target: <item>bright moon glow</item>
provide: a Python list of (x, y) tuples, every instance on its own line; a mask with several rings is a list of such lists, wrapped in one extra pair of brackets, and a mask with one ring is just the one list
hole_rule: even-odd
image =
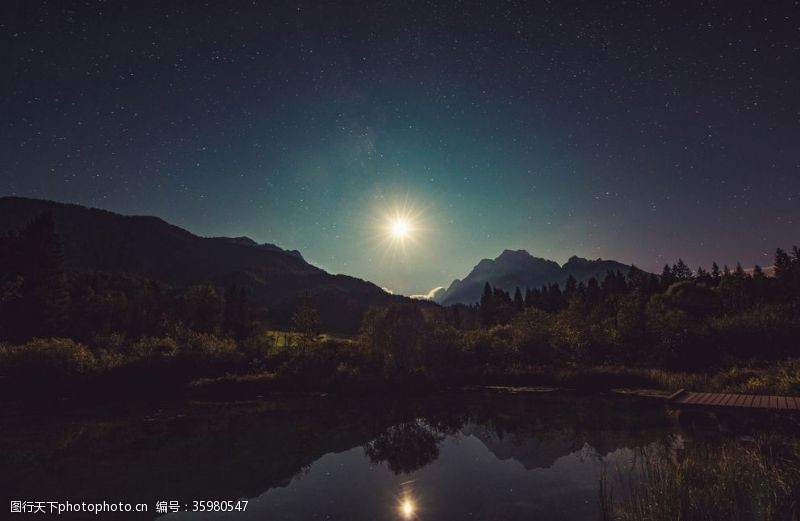
[(390, 230), (393, 237), (400, 239), (402, 239), (408, 236), (410, 231), (410, 227), (409, 223), (406, 219), (402, 218), (395, 218), (391, 223)]
[(404, 499), (401, 504), (400, 509), (402, 514), (405, 519), (411, 519), (414, 515), (415, 510), (415, 506), (412, 500), (408, 499)]
[(373, 228), (375, 234), (371, 237), (378, 248), (383, 250), (383, 255), (387, 262), (392, 262), (396, 260), (408, 260), (411, 253), (421, 251), (426, 241), (430, 239), (430, 223), (423, 209), (406, 198), (406, 201), (390, 202), (382, 201), (381, 207), (376, 207), (376, 213)]

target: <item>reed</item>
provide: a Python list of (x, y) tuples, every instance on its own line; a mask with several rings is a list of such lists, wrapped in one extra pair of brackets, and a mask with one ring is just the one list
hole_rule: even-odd
[(795, 521), (800, 519), (800, 440), (775, 435), (757, 437), (752, 440), (729, 439), (714, 447), (701, 443), (683, 448), (660, 445), (640, 450), (629, 467), (604, 471), (601, 490), (604, 519), (620, 521), (683, 521), (716, 520), (735, 521), (756, 520)]

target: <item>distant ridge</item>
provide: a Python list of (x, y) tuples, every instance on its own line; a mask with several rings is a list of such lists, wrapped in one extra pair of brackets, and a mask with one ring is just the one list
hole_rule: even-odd
[(209, 283), (221, 288), (234, 283), (248, 289), (253, 302), (266, 310), (271, 323), (290, 325), (292, 314), (300, 301), (310, 298), (317, 309), (327, 330), (352, 332), (358, 329), (362, 315), (369, 306), (405, 299), (405, 297), (389, 295), (376, 285), (354, 277), (330, 274), (306, 262), (299, 252), (284, 250), (273, 244), (259, 244), (247, 237), (200, 237), (154, 216), (127, 216), (104, 210), (44, 200), (15, 197), (0, 197), (0, 233), (17, 231), (43, 212), (51, 212), (62, 244), (66, 269), (76, 271), (92, 271), (133, 274), (178, 287), (202, 283)]
[(578, 281), (586, 281), (593, 277), (600, 279), (609, 271), (618, 270), (626, 274), (631, 266), (616, 261), (599, 259), (591, 260), (573, 256), (562, 266), (554, 261), (532, 256), (526, 250), (504, 250), (496, 259), (482, 259), (464, 279), (457, 279), (452, 282), (445, 292), (438, 294), (435, 300), (444, 305), (461, 304), (471, 304), (479, 301), (484, 287), (487, 282), (491, 285), (512, 292), (518, 287), (523, 291), (527, 288), (538, 288), (545, 284), (557, 283), (563, 286), (570, 275)]

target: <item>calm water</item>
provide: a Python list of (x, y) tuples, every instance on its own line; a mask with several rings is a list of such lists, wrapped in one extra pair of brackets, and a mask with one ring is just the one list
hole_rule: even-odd
[[(118, 501), (147, 503), (151, 513), (130, 516), (135, 519), (162, 519), (311, 520), (473, 519), (478, 520), (543, 519), (598, 520), (602, 469), (628, 467), (641, 448), (659, 444), (670, 446), (694, 442), (679, 426), (674, 415), (661, 406), (630, 399), (574, 396), (463, 393), (439, 395), (423, 399), (359, 401), (312, 398), (226, 404), (198, 404), (93, 415), (74, 413), (5, 413), (0, 422), (0, 493), (6, 513), (10, 500), (47, 501)], [(155, 514), (156, 502), (173, 500), (191, 508), (193, 500), (233, 500), (248, 499), (247, 511), (222, 514), (195, 513)], [(119, 514), (82, 515), (93, 519), (119, 519)]]

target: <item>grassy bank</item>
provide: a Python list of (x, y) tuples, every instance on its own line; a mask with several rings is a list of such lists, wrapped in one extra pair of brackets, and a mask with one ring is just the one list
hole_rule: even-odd
[(616, 389), (651, 390), (665, 395), (682, 388), (693, 391), (783, 395), (800, 396), (800, 359), (754, 368), (732, 368), (713, 374), (672, 372), (661, 369), (629, 368), (618, 366), (600, 366), (585, 368), (570, 368), (547, 366), (533, 366), (502, 371), (489, 369), (480, 372), (476, 371), (432, 379), (423, 374), (411, 375), (395, 380), (389, 380), (366, 376), (360, 372), (338, 367), (336, 373), (312, 382), (279, 372), (267, 372), (245, 375), (229, 375), (192, 381), (188, 387), (188, 396), (200, 398), (221, 398), (250, 397), (277, 391), (372, 392), (406, 392), (410, 389), (422, 391), (455, 386), (505, 386), (552, 387), (589, 392), (604, 392)]
[(660, 446), (643, 449), (635, 458), (633, 467), (612, 469), (603, 478), (603, 501), (606, 519), (619, 521), (770, 520), (800, 520), (800, 442), (795, 438), (761, 435), (752, 440), (728, 439), (719, 446), (692, 445), (684, 449)]
[(682, 372), (656, 368), (569, 363), (547, 364), (524, 363), (515, 353), (497, 359), (492, 352), (508, 348), (495, 346), (486, 354), (480, 346), (455, 349), (443, 339), (428, 350), (421, 350), (403, 359), (396, 353), (402, 348), (387, 352), (357, 339), (318, 337), (312, 339), (272, 332), (238, 342), (217, 336), (185, 330), (168, 337), (146, 337), (130, 342), (112, 335), (87, 345), (68, 339), (37, 339), (18, 346), (0, 345), (0, 398), (17, 400), (70, 398), (78, 400), (176, 397), (247, 398), (277, 391), (299, 391), (344, 393), (425, 391), (457, 386), (546, 386), (594, 392), (615, 389), (646, 389), (669, 393), (681, 388), (698, 391), (792, 395), (800, 395), (800, 359), (796, 358), (741, 366), (731, 366), (711, 372)]

